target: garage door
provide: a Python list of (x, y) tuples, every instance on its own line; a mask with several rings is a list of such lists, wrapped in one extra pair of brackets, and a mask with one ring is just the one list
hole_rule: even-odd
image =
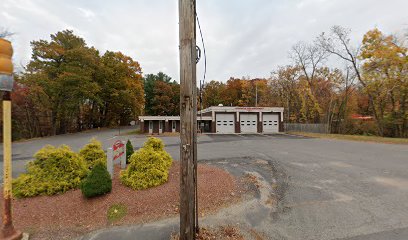
[(257, 116), (256, 114), (240, 113), (240, 123), (241, 133), (257, 133)]
[(266, 133), (275, 133), (279, 132), (279, 115), (277, 114), (265, 114), (264, 112), (263, 117), (263, 132)]
[(219, 133), (234, 133), (235, 131), (235, 125), (234, 114), (229, 114), (219, 113), (217, 114), (216, 115), (216, 132)]

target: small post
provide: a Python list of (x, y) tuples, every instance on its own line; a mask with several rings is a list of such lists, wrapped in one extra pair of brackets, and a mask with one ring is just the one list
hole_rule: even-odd
[(256, 91), (256, 96), (255, 107), (257, 107), (258, 101), (258, 85), (255, 79)]
[(119, 137), (121, 133), (120, 132), (121, 128), (120, 130), (121, 127), (120, 126), (120, 120), (118, 120), (118, 135)]
[(110, 174), (112, 179), (113, 179), (114, 174), (113, 159), (113, 150), (112, 148), (108, 148), (107, 151), (107, 169)]

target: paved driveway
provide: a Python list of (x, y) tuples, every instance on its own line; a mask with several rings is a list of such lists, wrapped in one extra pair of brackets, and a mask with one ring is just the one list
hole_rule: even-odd
[[(255, 134), (251, 135), (200, 135), (198, 151), (199, 161), (211, 163), (229, 163), (227, 169), (234, 172), (234, 167), (246, 161), (263, 160), (275, 165), (278, 172), (274, 174), (279, 183), (284, 185), (279, 206), (273, 213), (268, 214), (258, 221), (246, 221), (245, 223), (256, 230), (266, 233), (269, 239), (342, 239), (357, 240), (380, 239), (408, 239), (408, 146), (306, 138), (284, 135), (272, 135), (268, 136)], [(175, 159), (179, 159), (179, 137), (163, 137), (167, 149)], [(101, 135), (96, 134), (106, 147), (111, 143), (114, 134), (106, 132)], [(37, 141), (17, 144), (14, 151), (29, 154), (26, 148)], [(15, 169), (22, 171), (18, 166), (26, 161), (24, 154), (20, 154), (21, 159), (14, 159)], [(135, 147), (140, 147), (145, 139), (144, 137), (131, 137)], [(77, 146), (91, 136), (71, 139)], [(125, 233), (129, 233), (130, 229), (124, 229)], [(235, 223), (235, 219), (230, 219), (231, 223)], [(119, 238), (122, 231), (117, 231)], [(92, 239), (104, 239), (96, 237)]]

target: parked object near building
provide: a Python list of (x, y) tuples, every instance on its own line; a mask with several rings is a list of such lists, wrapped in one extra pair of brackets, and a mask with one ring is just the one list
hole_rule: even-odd
[[(222, 134), (243, 133), (272, 133), (283, 132), (283, 114), (284, 108), (280, 107), (241, 107), (219, 106), (213, 106), (198, 112), (197, 121), (198, 131), (206, 133), (218, 133)], [(142, 133), (159, 134), (166, 132), (180, 132), (180, 116), (140, 116), (140, 129)]]

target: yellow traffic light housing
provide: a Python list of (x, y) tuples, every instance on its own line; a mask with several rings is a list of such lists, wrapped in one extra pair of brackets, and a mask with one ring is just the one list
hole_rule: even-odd
[(7, 40), (0, 38), (0, 74), (3, 74), (12, 75), (13, 71), (13, 67), (12, 60), (13, 51), (11, 43)]
[(0, 38), (0, 90), (5, 91), (11, 91), (13, 87), (13, 66), (12, 61), (13, 49), (10, 41)]

